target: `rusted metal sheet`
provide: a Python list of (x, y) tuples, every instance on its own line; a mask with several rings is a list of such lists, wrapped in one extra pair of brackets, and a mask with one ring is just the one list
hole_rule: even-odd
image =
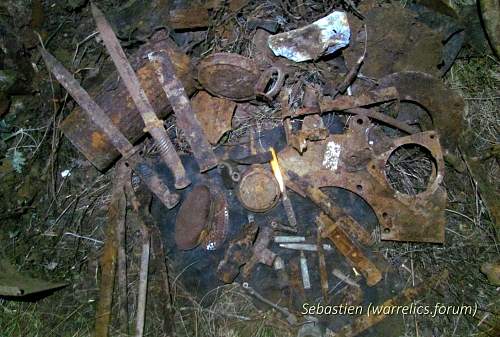
[(366, 282), (368, 286), (373, 286), (379, 282), (382, 278), (381, 272), (365, 255), (362, 251), (349, 237), (343, 229), (339, 226), (338, 222), (334, 222), (331, 218), (324, 213), (321, 213), (317, 220), (321, 233), (321, 237), (330, 239), (343, 256), (366, 278)]
[(176, 188), (184, 188), (190, 184), (190, 181), (186, 174), (185, 170), (181, 161), (163, 126), (163, 122), (159, 120), (144, 91), (117, 38), (112, 28), (101, 11), (97, 7), (95, 4), (91, 3), (92, 14), (96, 23), (102, 39), (116, 67), (118, 72), (131, 96), (133, 101), (142, 117), (145, 125), (145, 129), (149, 132), (158, 147), (161, 159), (168, 167), (174, 176)]
[(176, 119), (176, 124), (183, 132), (198, 164), (200, 171), (204, 172), (216, 166), (217, 164), (217, 159), (209, 143), (199, 122), (194, 113), (189, 100), (181, 83), (176, 77), (173, 64), (168, 55), (164, 52), (152, 53), (148, 55), (149, 59), (156, 65), (156, 72), (165, 93), (168, 98), (175, 113)]
[(266, 212), (275, 206), (279, 200), (280, 190), (278, 183), (271, 172), (258, 165), (252, 165), (242, 176), (237, 189), (237, 197), (244, 207), (254, 212)]
[(212, 96), (204, 91), (199, 91), (191, 100), (192, 107), (210, 144), (217, 144), (220, 139), (227, 131), (231, 130), (231, 125), (232, 117), (236, 107), (236, 103), (226, 99)]
[(219, 0), (211, 0), (209, 1), (204, 1), (203, 6), (192, 4), (192, 7), (171, 9), (169, 12), (168, 26), (173, 29), (185, 30), (188, 29), (204, 28), (209, 26), (211, 17), (213, 16), (212, 12), (223, 5), (227, 3), (230, 14), (237, 11), (246, 4), (248, 0), (227, 1)]
[(432, 119), (433, 128), (438, 131), (442, 144), (447, 151), (452, 152), (455, 150), (459, 137), (462, 132), (463, 117), (465, 104), (462, 97), (456, 92), (446, 87), (441, 80), (426, 73), (413, 71), (406, 71), (391, 74), (386, 76), (379, 81), (378, 88), (395, 87), (399, 95), (401, 101), (413, 102), (424, 108), (430, 115)]
[[(377, 136), (370, 130), (374, 127), (365, 116), (358, 116), (351, 119), (346, 134), (330, 135), (325, 141), (311, 142), (308, 146), (308, 150), (301, 155), (291, 148), (287, 148), (279, 153), (280, 164), (288, 171), (294, 172), (317, 189), (329, 186), (347, 189), (364, 199), (373, 209), (382, 228), (380, 237), (385, 240), (434, 242), (440, 243), (444, 242), (445, 224), (444, 211), (446, 204), (446, 190), (441, 186), (444, 175), (444, 162), (438, 134), (433, 131), (422, 132), (399, 138), (391, 139), (383, 135)], [(429, 152), (435, 166), (425, 191), (415, 195), (411, 195), (396, 191), (388, 184), (385, 172), (386, 163), (393, 152), (400, 147), (409, 144), (420, 145)], [(326, 211), (328, 207), (321, 208)]]
[[(352, 30), (350, 45), (344, 52), (348, 68), (354, 67), (366, 48), (366, 57), (360, 71), (364, 76), (379, 78), (394, 72), (412, 70), (420, 71), (435, 75), (439, 75), (439, 66), (442, 56), (442, 36), (417, 20), (413, 12), (395, 3), (394, 5), (380, 6), (376, 5), (366, 12), (364, 21), (354, 19), (350, 22)], [(366, 32), (364, 26), (366, 24)]]
[(179, 202), (179, 196), (171, 192), (164, 182), (160, 179), (156, 172), (138, 155), (138, 152), (127, 139), (116, 127), (111, 121), (108, 115), (94, 102), (90, 96), (79, 84), (65, 68), (49, 53), (45, 50), (40, 48), (39, 50), (49, 70), (64, 87), (80, 106), (90, 122), (99, 131), (98, 135), (98, 139), (105, 139), (121, 153), (130, 167), (140, 176), (143, 181), (167, 208), (172, 208)]
[[(415, 287), (405, 289), (401, 294), (387, 300), (378, 306), (382, 308), (390, 309), (392, 307), (399, 307), (411, 302), (431, 289), (436, 287), (448, 278), (448, 271), (445, 271), (433, 276), (429, 279)], [(353, 337), (357, 336), (363, 332), (384, 320), (389, 315), (384, 313), (388, 311), (382, 309), (380, 313), (370, 313), (370, 315), (362, 315), (361, 317), (355, 318), (353, 322), (344, 326), (335, 332), (328, 330), (325, 336), (328, 337)]]
[[(195, 90), (194, 81), (191, 76), (190, 58), (177, 50), (175, 45), (162, 30), (153, 35), (150, 41), (142, 46), (138, 50), (131, 58), (131, 62), (137, 73), (140, 83), (154, 110), (158, 112), (160, 117), (166, 116), (171, 110), (168, 100), (162, 91), (161, 86), (156, 77), (154, 67), (147, 60), (147, 54), (154, 51), (165, 50), (169, 53), (176, 70), (176, 74), (183, 84), (188, 95), (192, 94)], [(94, 100), (102, 109), (112, 122), (125, 136), (132, 144), (139, 140), (144, 134), (145, 125), (122, 80), (117, 82), (117, 74), (112, 72), (103, 84), (91, 89), (90, 94)], [(61, 124), (61, 129), (74, 146), (97, 168), (102, 171), (106, 170), (120, 155), (112, 143), (93, 122), (84, 110), (77, 106)]]

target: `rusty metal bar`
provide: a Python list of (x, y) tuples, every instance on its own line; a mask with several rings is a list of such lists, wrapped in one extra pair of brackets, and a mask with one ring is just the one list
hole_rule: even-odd
[(179, 202), (179, 196), (171, 192), (166, 185), (153, 170), (138, 154), (132, 145), (116, 127), (111, 120), (74, 78), (53, 56), (41, 47), (39, 50), (49, 70), (86, 113), (90, 119), (95, 125), (122, 155), (131, 168), (140, 176), (143, 181), (167, 208), (172, 208)]
[(379, 282), (382, 279), (382, 275), (380, 271), (349, 238), (347, 234), (342, 230), (338, 224), (334, 222), (325, 214), (322, 212), (316, 220), (321, 229), (321, 234), (323, 238), (327, 238), (331, 240), (339, 251), (341, 252), (354, 267), (358, 268), (362, 275), (366, 278), (366, 282), (368, 286), (373, 286)]
[(158, 79), (175, 113), (177, 126), (182, 130), (190, 146), (201, 172), (209, 170), (217, 165), (217, 159), (210, 144), (207, 139), (201, 126), (195, 115), (190, 102), (187, 96), (183, 86), (175, 74), (175, 69), (171, 60), (166, 52), (162, 51), (156, 53), (152, 53), (148, 55), (149, 60), (154, 64)]
[[(164, 30), (160, 30), (151, 36), (150, 40), (138, 48), (129, 58), (136, 72), (140, 82), (159, 118), (164, 118), (173, 111), (156, 78), (154, 68), (147, 59), (147, 54), (154, 51), (167, 49), (175, 67), (176, 74), (183, 84), (189, 97), (195, 90), (195, 83), (192, 77), (190, 57), (178, 50), (175, 44), (168, 36)], [(145, 125), (122, 80), (117, 82), (118, 72), (113, 68), (106, 77), (104, 81), (91, 86), (87, 90), (92, 98), (102, 109), (115, 125), (132, 144), (136, 143), (145, 133)], [(60, 129), (76, 148), (100, 171), (106, 171), (119, 158), (120, 154), (113, 145), (80, 107), (76, 106), (60, 125)]]
[(175, 186), (179, 189), (184, 188), (190, 184), (190, 181), (186, 174), (185, 170), (181, 161), (163, 126), (163, 122), (159, 120), (144, 91), (117, 38), (110, 25), (101, 11), (92, 2), (91, 7), (93, 16), (96, 23), (102, 39), (120, 75), (145, 123), (146, 129), (151, 135), (158, 147), (160, 155), (163, 161), (170, 169), (175, 179)]
[[(304, 194), (325, 213), (333, 220), (337, 222), (342, 229), (344, 231), (350, 236), (356, 239), (361, 243), (369, 246), (373, 244), (373, 241), (369, 232), (365, 229), (354, 219), (348, 215), (340, 208), (332, 203), (331, 199), (323, 192), (319, 188), (315, 187), (303, 178), (298, 176), (295, 172), (288, 170), (286, 173), (287, 181), (287, 185), (291, 188), (297, 187), (301, 190), (299, 194)], [(292, 181), (296, 184), (289, 184), (288, 181)]]

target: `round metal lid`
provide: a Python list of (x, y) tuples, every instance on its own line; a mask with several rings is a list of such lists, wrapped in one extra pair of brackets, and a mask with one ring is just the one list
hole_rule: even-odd
[(175, 226), (175, 241), (178, 248), (184, 250), (195, 248), (205, 236), (207, 231), (207, 225), (209, 221), (210, 212), (212, 200), (210, 191), (208, 186), (204, 185), (196, 185), (188, 195), (182, 204), (177, 216)]
[(244, 173), (238, 186), (237, 197), (245, 208), (254, 212), (264, 212), (274, 207), (278, 201), (280, 192), (278, 183), (272, 173), (259, 166), (253, 166)]

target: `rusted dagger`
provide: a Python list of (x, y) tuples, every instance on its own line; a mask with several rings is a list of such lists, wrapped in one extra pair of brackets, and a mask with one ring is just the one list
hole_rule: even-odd
[(38, 48), (49, 70), (74, 99), (88, 115), (91, 120), (102, 132), (123, 156), (130, 167), (139, 175), (142, 180), (167, 208), (173, 208), (179, 201), (179, 197), (176, 193), (172, 193), (167, 186), (153, 169), (139, 156), (138, 152), (128, 140), (112, 122), (102, 109), (80, 85), (67, 69), (53, 56), (43, 48)]
[(145, 93), (116, 36), (110, 25), (101, 11), (92, 2), (91, 7), (92, 13), (101, 37), (115, 65), (118, 72), (143, 119), (146, 129), (151, 135), (159, 149), (162, 160), (168, 167), (171, 171), (175, 179), (175, 184), (176, 188), (180, 189), (189, 185), (190, 181), (186, 174), (184, 167), (179, 157), (164, 128), (163, 123), (157, 116)]

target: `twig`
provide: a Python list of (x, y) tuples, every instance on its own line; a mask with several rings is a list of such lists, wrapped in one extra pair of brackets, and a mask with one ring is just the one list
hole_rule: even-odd
[(116, 264), (118, 249), (116, 232), (120, 222), (125, 222), (126, 202), (124, 192), (124, 177), (127, 172), (126, 166), (120, 163), (117, 167), (113, 189), (112, 197), (109, 208), (108, 215), (109, 220), (107, 228), (107, 238), (103, 249), (103, 253), (100, 259), (101, 269), (101, 279), (99, 293), (99, 301), (97, 306), (97, 310), (95, 328), (95, 337), (107, 337), (109, 332), (109, 327), (111, 319), (111, 308), (113, 297), (114, 280), (116, 271)]
[(149, 264), (150, 248), (150, 235), (149, 231), (144, 224), (141, 225), (142, 239), (143, 239), (140, 266), (139, 286), (137, 307), (136, 328), (135, 337), (142, 337), (144, 329), (145, 316), (147, 297), (148, 275)]
[[(128, 336), (128, 311), (127, 288), (127, 268), (126, 245), (126, 228), (125, 221), (121, 221), (117, 223), (117, 237), (116, 237), (118, 249), (118, 264), (117, 268), (118, 284), (118, 299), (119, 311), (120, 333), (124, 336)], [(131, 170), (122, 163), (120, 163), (121, 167), (124, 171), (124, 184), (125, 188), (131, 183)], [(124, 189), (122, 194), (123, 196), (124, 207), (126, 208), (126, 194)]]

